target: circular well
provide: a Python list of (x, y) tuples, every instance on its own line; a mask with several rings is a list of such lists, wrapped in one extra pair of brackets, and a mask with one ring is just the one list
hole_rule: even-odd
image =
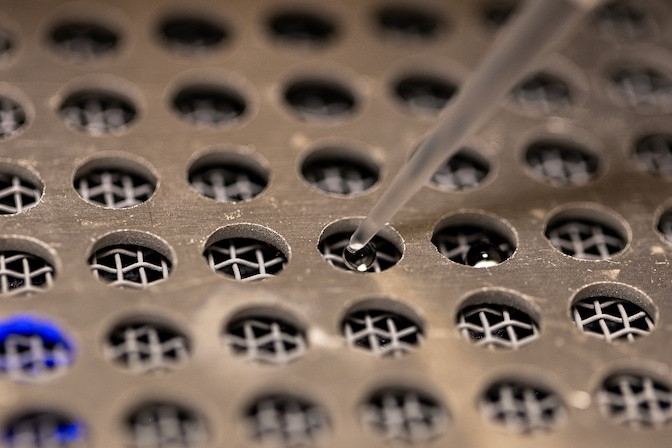
[(209, 17), (205, 17), (188, 13), (172, 15), (162, 19), (157, 28), (157, 33), (163, 44), (172, 50), (186, 54), (195, 53), (200, 53), (218, 48), (230, 38), (230, 31), (226, 25)]
[(358, 102), (354, 93), (341, 82), (326, 78), (309, 77), (297, 79), (289, 83), (284, 90), (283, 97), (285, 104), (296, 117), (304, 121), (326, 121), (339, 120), (350, 116), (357, 110)]
[(491, 169), (491, 164), (489, 160), (478, 152), (468, 147), (461, 149), (443, 163), (431, 177), (429, 184), (439, 190), (452, 192), (468, 190), (479, 187), (489, 180)]
[(617, 0), (605, 2), (593, 13), (593, 22), (602, 34), (612, 37), (623, 39), (634, 39), (640, 36), (654, 31), (656, 27), (654, 22), (648, 11), (640, 8), (637, 1), (630, 1)]
[(126, 415), (123, 422), (129, 446), (138, 447), (153, 447), (176, 446), (189, 447), (204, 446), (210, 437), (210, 433), (206, 419), (196, 410), (176, 402), (161, 400), (153, 400), (138, 405), (129, 411)]
[(527, 300), (514, 291), (499, 289), (488, 289), (471, 293), (462, 301), (455, 318), (457, 329), (463, 338), (477, 346), (481, 346), (493, 349), (518, 349), (540, 338), (540, 319), (538, 310)]
[(379, 31), (386, 37), (401, 41), (423, 41), (434, 38), (446, 28), (446, 23), (437, 12), (424, 9), (418, 6), (400, 5), (388, 5), (381, 8), (375, 12), (374, 19)]
[(480, 399), (479, 407), (484, 418), (509, 432), (517, 434), (529, 434), (549, 431), (562, 425), (567, 419), (567, 411), (559, 395), (550, 388), (544, 385), (515, 379), (502, 379), (491, 384), (483, 393)]
[(572, 299), (571, 316), (577, 328), (581, 331), (609, 342), (631, 342), (650, 333), (654, 330), (657, 312), (651, 299), (642, 292), (628, 285), (617, 283), (596, 283), (587, 286), (580, 290)]
[(672, 401), (670, 397), (672, 393), (672, 389), (668, 381), (659, 379), (654, 375), (632, 369), (612, 373), (604, 379), (597, 393), (597, 401), (604, 416), (613, 423), (625, 426), (634, 429), (661, 429), (672, 421)]
[(16, 50), (16, 41), (13, 33), (4, 27), (5, 26), (0, 25), (0, 63), (5, 64), (12, 59), (12, 55)]
[(266, 189), (270, 175), (265, 161), (261, 160), (258, 156), (232, 150), (210, 150), (191, 163), (187, 175), (190, 186), (202, 196), (221, 202), (228, 202), (232, 203), (251, 200), (259, 195)]
[(186, 364), (190, 358), (191, 344), (187, 336), (175, 325), (166, 319), (149, 316), (141, 315), (126, 318), (114, 325), (106, 334), (103, 350), (106, 358), (111, 362), (133, 373), (148, 374), (172, 371)]
[(2, 439), (5, 445), (14, 448), (26, 447), (67, 446), (77, 446), (87, 438), (87, 428), (81, 420), (66, 412), (48, 408), (32, 408), (18, 413), (14, 413), (2, 424)]
[(638, 138), (634, 145), (633, 155), (646, 171), (661, 178), (672, 179), (672, 134), (662, 133), (650, 133)]
[(48, 33), (49, 44), (53, 51), (63, 57), (77, 61), (84, 61), (100, 59), (116, 52), (118, 48), (121, 36), (114, 28), (96, 20), (72, 19), (59, 22), (52, 26)]
[(44, 193), (44, 184), (37, 173), (30, 168), (13, 163), (0, 161), (0, 215), (11, 215), (19, 213), (34, 207), (39, 203)]
[(277, 365), (286, 364), (304, 356), (308, 349), (308, 343), (304, 327), (300, 324), (296, 318), (285, 311), (277, 308), (257, 307), (236, 313), (225, 326), (222, 336), (224, 342), (233, 354), (248, 361)]
[(307, 9), (292, 8), (294, 9), (285, 9), (276, 11), (269, 16), (266, 22), (266, 26), (270, 37), (281, 43), (293, 46), (310, 47), (323, 46), (333, 41), (338, 34), (338, 27), (330, 15), (320, 13)]
[(362, 420), (365, 425), (388, 441), (398, 441), (404, 443), (422, 443), (439, 436), (446, 431), (449, 421), (448, 413), (443, 404), (431, 394), (416, 388), (398, 385), (394, 386), (390, 385), (373, 391), (360, 406)]
[(622, 106), (633, 108), (648, 113), (669, 112), (672, 108), (672, 79), (667, 72), (644, 63), (629, 63), (618, 64), (606, 73), (611, 95), (616, 102)]
[(11, 96), (5, 95), (4, 92), (0, 94), (0, 140), (15, 136), (28, 124), (28, 114), (24, 106)]
[(361, 350), (370, 352), (373, 356), (391, 358), (400, 358), (418, 349), (424, 340), (424, 323), (412, 309), (399, 301), (387, 299), (366, 299), (355, 304), (349, 308), (342, 318), (340, 324), (340, 330), (349, 346)]
[(9, 237), (0, 240), (0, 256), (4, 268), (0, 274), (0, 295), (10, 296), (28, 294), (42, 291), (51, 287), (59, 269), (60, 265), (53, 250), (39, 241), (22, 237)]
[(138, 289), (149, 287), (167, 279), (174, 266), (175, 255), (169, 245), (161, 239), (148, 233), (137, 231), (122, 231), (108, 234), (99, 239), (89, 252), (88, 262), (94, 277), (107, 284), (123, 288)]
[(529, 174), (537, 180), (557, 187), (574, 186), (582, 186), (594, 180), (600, 172), (600, 159), (583, 145), (557, 138), (542, 138), (529, 144), (525, 151), (524, 158)]
[(507, 24), (517, 11), (517, 2), (509, 0), (492, 0), (481, 6), (480, 14), (484, 23), (488, 26), (497, 29)]
[(630, 231), (624, 220), (613, 213), (596, 205), (587, 204), (578, 206), (566, 206), (561, 210), (552, 214), (545, 227), (544, 234), (553, 247), (564, 254), (578, 259), (596, 261), (609, 259), (623, 251), (627, 246), (630, 240)]
[(544, 113), (551, 113), (565, 108), (571, 105), (575, 99), (570, 84), (557, 75), (545, 72), (538, 72), (526, 78), (513, 89), (511, 95), (518, 106), (526, 110)]
[(8, 378), (16, 381), (35, 382), (50, 380), (64, 373), (75, 361), (76, 351), (74, 343), (66, 333), (55, 323), (50, 320), (29, 314), (17, 314), (0, 321), (0, 372)]
[(436, 227), (432, 236), (432, 242), (441, 255), (453, 262), (471, 267), (486, 268), (495, 266), (509, 259), (515, 252), (517, 245), (517, 238), (514, 230), (510, 225), (498, 217), (480, 212), (463, 212), (444, 218)]
[[(259, 396), (245, 408), (243, 416), (250, 436), (263, 445), (278, 446), (311, 446), (320, 445), (330, 428), (330, 420), (326, 410), (312, 400), (300, 396), (283, 393), (276, 393)], [(299, 444), (294, 443), (298, 440)]]
[(148, 166), (147, 162), (130, 160), (124, 157), (110, 156), (97, 157), (86, 162), (75, 171), (73, 182), (73, 186), (81, 198), (91, 204), (110, 209), (124, 209), (144, 203), (152, 197), (156, 189), (158, 180), (152, 169)]
[(312, 187), (324, 193), (342, 196), (355, 196), (366, 192), (377, 184), (380, 176), (380, 169), (378, 164), (360, 151), (345, 146), (332, 145), (321, 147), (310, 152), (303, 160), (300, 168), (303, 179)]
[(451, 80), (431, 74), (409, 74), (398, 80), (394, 83), (393, 92), (398, 101), (411, 112), (423, 115), (438, 115), (448, 103), (458, 90), (457, 85)]
[(234, 224), (217, 229), (206, 241), (203, 254), (211, 270), (236, 280), (245, 282), (269, 279), (279, 274), (290, 260), (291, 252), (284, 238), (269, 228), (254, 224)]
[(223, 85), (208, 83), (199, 83), (182, 87), (172, 98), (171, 105), (173, 110), (181, 120), (198, 127), (213, 128), (235, 124), (241, 121), (248, 112), (248, 100), (235, 88)]
[(58, 107), (59, 113), (68, 127), (95, 136), (119, 133), (127, 129), (135, 120), (138, 114), (137, 106), (129, 98), (122, 94), (111, 90), (95, 88), (77, 90), (69, 94)]
[(345, 263), (342, 256), (352, 234), (355, 230), (360, 220), (352, 218), (334, 222), (325, 227), (320, 236), (318, 243), (318, 249), (325, 261), (333, 267), (350, 272), (363, 273), (379, 273), (392, 267), (401, 260), (404, 250), (404, 245), (401, 237), (391, 226), (384, 226), (371, 241), (376, 248), (376, 256), (373, 263), (364, 271), (350, 269)]

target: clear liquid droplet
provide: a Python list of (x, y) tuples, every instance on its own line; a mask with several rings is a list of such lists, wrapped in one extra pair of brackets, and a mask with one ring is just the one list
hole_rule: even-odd
[(480, 242), (473, 245), (464, 257), (465, 264), (478, 268), (484, 268), (499, 265), (503, 260), (503, 254), (497, 247), (487, 242)]
[(342, 257), (345, 264), (350, 269), (360, 272), (366, 272), (375, 263), (377, 254), (375, 245), (370, 242), (358, 249), (349, 245), (344, 249)]

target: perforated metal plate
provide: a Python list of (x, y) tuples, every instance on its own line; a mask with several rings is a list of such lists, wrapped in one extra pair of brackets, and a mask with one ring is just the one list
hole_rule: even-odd
[[(526, 448), (668, 446), (672, 437), (671, 398), (672, 276), (669, 219), (671, 209), (672, 9), (668, 0), (632, 0), (612, 5), (587, 22), (561, 52), (548, 56), (535, 74), (465, 146), (483, 172), (462, 188), (429, 183), (379, 235), (395, 258), (386, 268), (357, 274), (327, 261), (321, 252), (334, 237), (352, 232), (436, 120), (439, 110), (464, 83), (508, 16), (510, 3), (491, 0), (194, 1), (119, 1), (1, 0), (0, 5), (0, 159), (5, 209), (0, 216), (0, 441), (8, 446), (184, 447), (233, 448), (264, 446), (384, 447), (402, 441), (429, 447)], [(376, 178), (355, 191), (318, 188), (303, 169), (326, 156), (368, 169)], [(482, 268), (443, 255), (432, 241), (439, 233), (465, 250), (496, 235), (507, 243), (506, 255)], [(475, 228), (487, 235), (472, 241), (445, 232)], [(227, 259), (209, 261), (208, 254), (225, 244)], [(219, 185), (247, 192), (217, 196)], [(253, 269), (260, 270), (254, 281), (241, 281)], [(251, 251), (234, 254), (242, 240)], [(376, 356), (388, 346), (394, 356)]]

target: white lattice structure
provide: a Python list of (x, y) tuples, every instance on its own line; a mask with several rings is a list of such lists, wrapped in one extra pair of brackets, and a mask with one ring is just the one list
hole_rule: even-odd
[(165, 326), (148, 323), (132, 323), (121, 325), (114, 329), (108, 337), (105, 349), (106, 357), (112, 361), (122, 365), (129, 370), (135, 373), (151, 373), (176, 369), (186, 363), (189, 357), (189, 349), (188, 342), (185, 336)]
[(71, 350), (63, 344), (44, 339), (41, 335), (37, 334), (10, 334), (0, 342), (0, 372), (10, 379), (20, 381), (38, 381), (52, 378), (66, 371), (72, 360)]
[(14, 214), (22, 212), (36, 206), (41, 199), (42, 193), (36, 186), (18, 176), (0, 173), (0, 214)]
[(221, 24), (217, 24), (205, 18), (197, 17), (171, 17), (161, 24), (161, 34), (165, 44), (175, 50), (184, 52), (188, 54), (192, 52), (199, 53), (214, 49), (224, 41), (228, 36), (228, 31)]
[(558, 396), (551, 391), (521, 383), (509, 382), (502, 382), (494, 385), (488, 390), (482, 399), (480, 408), (484, 417), (511, 432), (516, 433), (530, 433), (547, 431), (563, 423), (566, 418), (566, 411)]
[(9, 98), (0, 96), (0, 139), (2, 139), (10, 136), (24, 126), (27, 120), (25, 111), (19, 104)]
[(595, 157), (577, 148), (560, 144), (538, 144), (531, 147), (527, 152), (526, 160), (535, 176), (541, 180), (557, 186), (583, 185), (593, 180), (597, 167), (597, 161)]
[(548, 227), (546, 235), (549, 240), (554, 247), (565, 254), (576, 258), (590, 260), (606, 260), (622, 250), (625, 246), (625, 241), (612, 230), (604, 225), (596, 222), (581, 220), (569, 220), (571, 221), (560, 222)]
[(602, 297), (582, 300), (574, 304), (572, 312), (575, 323), (580, 330), (603, 337), (607, 342), (611, 342), (622, 339), (631, 342), (639, 337), (647, 335), (654, 329), (654, 323), (648, 313), (635, 304), (624, 300)]
[(349, 314), (343, 322), (343, 334), (349, 346), (366, 349), (376, 356), (385, 357), (401, 357), (417, 349), (422, 340), (422, 330), (418, 324), (399, 314), (381, 310), (367, 310)]
[(205, 126), (212, 127), (232, 123), (239, 119), (245, 111), (246, 107), (244, 100), (239, 97), (222, 90), (211, 89), (206, 87), (194, 87), (183, 90), (174, 100), (174, 107), (181, 118), (190, 123), (197, 126)]
[(285, 98), (287, 102), (298, 116), (305, 120), (317, 120), (341, 117), (350, 113), (355, 106), (355, 100), (351, 93), (341, 87), (328, 82), (313, 80), (304, 80), (290, 86), (285, 93)]
[(638, 107), (653, 108), (659, 110), (669, 110), (672, 105), (672, 80), (665, 75), (655, 70), (643, 67), (627, 67), (619, 70), (611, 76), (614, 84), (614, 88), (622, 100), (631, 107)]
[(462, 190), (478, 186), (484, 179), (488, 175), (489, 169), (487, 162), (481, 162), (464, 151), (460, 151), (448, 160), (432, 175), (431, 182), (443, 190), (451, 191)]
[(22, 252), (6, 251), (0, 253), (0, 294), (5, 295), (17, 295), (41, 291), (52, 286), (55, 274), (55, 270), (49, 263), (42, 259), (33, 255)]
[(12, 448), (67, 448), (81, 446), (80, 442), (85, 438), (85, 432), (82, 424), (72, 419), (60, 412), (48, 411), (39, 411), (20, 415), (6, 422), (3, 431), (3, 443)]
[(312, 185), (322, 191), (335, 194), (346, 195), (362, 193), (370, 188), (377, 180), (377, 176), (369, 169), (354, 161), (333, 158), (317, 160), (304, 166), (302, 173), (307, 181)]
[(672, 177), (672, 135), (657, 134), (646, 137), (637, 143), (635, 150), (635, 154), (637, 158), (645, 167), (651, 173), (665, 177)]
[(294, 326), (279, 319), (257, 316), (244, 318), (231, 324), (224, 335), (224, 341), (236, 355), (240, 356), (249, 361), (277, 364), (286, 364), (304, 355), (307, 350), (307, 344), (304, 334)]
[(171, 269), (171, 265), (168, 259), (154, 250), (140, 246), (118, 245), (101, 249), (94, 254), (89, 261), (91, 270), (95, 277), (114, 286), (134, 288), (144, 288), (168, 278)]
[(73, 22), (69, 23), (65, 23), (53, 29), (50, 36), (53, 49), (64, 57), (78, 60), (81, 62), (94, 59), (99, 58), (111, 53), (116, 49), (118, 37), (115, 33), (99, 24), (88, 22)]
[(138, 176), (118, 170), (99, 170), (91, 173), (75, 181), (77, 191), (84, 200), (91, 203), (114, 209), (121, 209), (131, 207), (142, 203), (149, 199), (154, 193), (154, 185), (142, 178)]
[(457, 320), (457, 329), (463, 337), (478, 346), (484, 346), (498, 348), (517, 349), (539, 338), (539, 330), (537, 324), (526, 313), (508, 306), (493, 304), (468, 307), (459, 312)]
[(77, 129), (95, 136), (99, 136), (123, 130), (135, 119), (136, 112), (133, 106), (122, 98), (99, 92), (84, 92), (69, 97), (61, 106), (60, 113), (67, 124)]
[(190, 448), (201, 447), (208, 440), (208, 431), (204, 422), (200, 417), (184, 407), (171, 403), (150, 403), (138, 409), (128, 417), (127, 422), (130, 439), (130, 445), (134, 448)]
[(310, 402), (293, 396), (277, 396), (262, 397), (252, 406), (247, 415), (248, 423), (253, 437), (267, 445), (285, 448), (294, 448), (314, 446), (328, 429), (329, 424), (327, 416), (321, 408)]
[(621, 38), (634, 39), (646, 32), (651, 26), (651, 21), (647, 14), (638, 8), (634, 2), (627, 3), (622, 1), (610, 1), (599, 7), (595, 14), (596, 18), (595, 22), (600, 32), (606, 35), (613, 35)]
[(221, 202), (232, 202), (249, 200), (257, 196), (266, 187), (266, 183), (261, 177), (250, 170), (241, 166), (233, 165), (221, 165), (209, 169), (200, 171), (194, 174), (190, 178), (190, 182), (193, 188), (202, 195)]
[(286, 258), (280, 251), (266, 243), (256, 240), (241, 238), (233, 238), (214, 243), (205, 250), (204, 255), (209, 265), (212, 270), (230, 276), (239, 281), (255, 281), (273, 277), (282, 270), (287, 262)]
[(448, 419), (444, 409), (430, 396), (411, 389), (401, 388), (397, 389), (387, 389), (374, 394), (362, 407), (362, 419), (364, 423), (380, 434), (387, 440), (411, 443), (427, 441), (443, 433), (447, 429)]
[(646, 375), (622, 373), (611, 376), (604, 383), (598, 395), (599, 404), (604, 414), (615, 423), (637, 428), (648, 427), (659, 428), (669, 423), (672, 419), (672, 393), (669, 386)]
[(411, 76), (400, 81), (396, 87), (396, 93), (399, 98), (409, 109), (415, 113), (424, 114), (438, 114), (446, 105), (458, 89), (451, 83), (441, 79), (425, 76)]
[(534, 111), (538, 111), (544, 113), (550, 113), (568, 106), (571, 102), (571, 97), (569, 88), (565, 82), (554, 76), (543, 73), (539, 73), (532, 77), (527, 79), (513, 90), (512, 96), (521, 107)]

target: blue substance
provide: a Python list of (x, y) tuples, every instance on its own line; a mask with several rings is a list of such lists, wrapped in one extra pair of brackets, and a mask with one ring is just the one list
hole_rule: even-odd
[(83, 427), (80, 423), (76, 422), (66, 424), (64, 423), (58, 425), (56, 429), (56, 434), (54, 434), (54, 438), (60, 443), (74, 442), (82, 439), (84, 434)]
[[(25, 432), (30, 426), (35, 435), (39, 434), (37, 441), (40, 447), (42, 443), (56, 443), (59, 445), (77, 442), (85, 438), (85, 432), (83, 424), (77, 421), (74, 421), (69, 418), (58, 413), (50, 412), (42, 412), (35, 414), (30, 414), (19, 418), (10, 422), (4, 431), (3, 438), (3, 442), (9, 446), (13, 446), (19, 437), (25, 438)], [(49, 433), (45, 432), (41, 426), (40, 421), (43, 417), (52, 420), (55, 416), (59, 422), (53, 429), (53, 432)], [(18, 427), (22, 429), (17, 432)]]
[(27, 337), (38, 336), (44, 341), (43, 345), (48, 349), (58, 346), (63, 347), (69, 354), (68, 359), (64, 360), (59, 360), (49, 357), (44, 360), (44, 364), (49, 367), (53, 367), (59, 363), (64, 364), (71, 364), (74, 358), (74, 348), (72, 343), (57, 325), (45, 319), (28, 314), (19, 314), (4, 320), (0, 321), (0, 347), (4, 345), (7, 338), (13, 335), (18, 335)]

